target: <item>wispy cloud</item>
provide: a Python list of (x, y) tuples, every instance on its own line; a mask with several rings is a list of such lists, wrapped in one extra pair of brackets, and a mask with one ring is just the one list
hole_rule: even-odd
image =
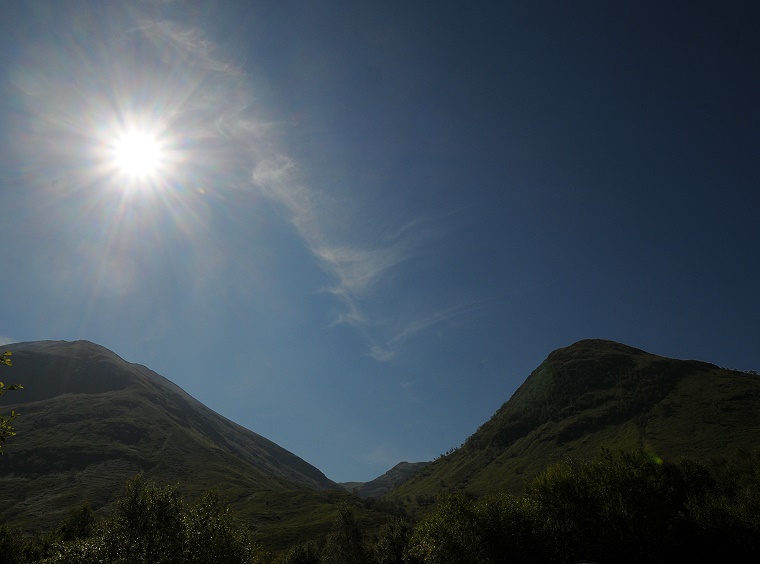
[(295, 162), (278, 154), (272, 160), (261, 162), (253, 172), (253, 181), (288, 210), (290, 220), (306, 246), (317, 259), (322, 268), (336, 280), (336, 284), (327, 289), (345, 308), (332, 323), (350, 325), (360, 330), (368, 342), (368, 355), (381, 363), (395, 357), (400, 346), (416, 335), (439, 325), (481, 309), (485, 302), (481, 300), (468, 300), (431, 312), (386, 312), (383, 317), (371, 315), (363, 305), (371, 301), (381, 286), (384, 292), (394, 282), (392, 274), (395, 269), (421, 252), (425, 244), (435, 237), (435, 227), (428, 218), (420, 217), (406, 223), (387, 236), (379, 238), (375, 247), (361, 247), (344, 242), (351, 234), (339, 234), (334, 237), (328, 236), (332, 221), (331, 214), (320, 212), (319, 194), (301, 184), (293, 177), (296, 170)]
[(393, 349), (386, 347), (382, 347), (378, 345), (373, 345), (370, 349), (368, 354), (373, 358), (378, 361), (387, 361), (391, 359), (395, 356), (395, 352)]
[(447, 322), (457, 317), (474, 312), (483, 308), (488, 301), (483, 300), (471, 301), (451, 306), (443, 310), (434, 312), (430, 314), (410, 319), (407, 324), (400, 329), (388, 342), (392, 345), (402, 343), (417, 334), (430, 328)]
[(427, 245), (441, 234), (441, 221), (424, 216), (409, 218), (395, 224), (391, 220), (384, 232), (358, 235), (345, 227), (346, 210), (351, 208), (351, 202), (337, 202), (333, 195), (310, 185), (308, 179), (303, 178), (298, 164), (275, 138), (275, 125), (252, 118), (257, 114), (253, 94), (241, 75), (240, 66), (232, 64), (219, 56), (215, 45), (197, 30), (166, 22), (145, 22), (140, 30), (154, 43), (172, 56), (193, 64), (204, 72), (228, 77), (233, 87), (217, 89), (210, 102), (216, 109), (214, 135), (233, 139), (241, 154), (234, 164), (247, 169), (250, 181), (264, 196), (277, 203), (301, 240), (320, 266), (334, 281), (326, 290), (343, 306), (331, 325), (348, 325), (359, 331), (367, 341), (367, 355), (382, 363), (394, 358), (403, 344), (413, 337), (435, 326), (472, 312), (479, 307), (477, 303), (466, 301), (431, 312), (394, 312), (378, 305), (381, 296), (397, 291), (394, 275), (404, 264), (421, 254)]
[(18, 342), (18, 340), (10, 337), (0, 335), (0, 346)]
[[(389, 236), (379, 238), (378, 245), (362, 247), (348, 243), (350, 233), (335, 233), (336, 218), (325, 209), (330, 198), (299, 181), (297, 167), (294, 161), (282, 153), (277, 153), (259, 162), (253, 170), (252, 181), (268, 196), (279, 203), (286, 210), (288, 218), (307, 248), (314, 255), (322, 269), (334, 278), (337, 283), (326, 290), (344, 304), (344, 311), (335, 319), (334, 324), (348, 324), (365, 330), (376, 329), (381, 321), (368, 316), (360, 301), (370, 298), (377, 285), (387, 277), (393, 269), (413, 256), (430, 235), (426, 220), (419, 218), (399, 228)], [(393, 356), (391, 352), (383, 350), (381, 346), (371, 342), (369, 355), (379, 360), (387, 360)]]
[[(179, 56), (187, 59), (189, 63), (204, 70), (228, 73), (240, 73), (239, 65), (234, 65), (220, 57), (217, 53), (217, 45), (205, 36), (202, 31), (196, 28), (184, 26), (175, 22), (164, 20), (144, 20), (136, 31), (140, 32), (160, 47), (171, 47), (170, 53), (175, 56)], [(163, 57), (167, 56), (166, 50)]]

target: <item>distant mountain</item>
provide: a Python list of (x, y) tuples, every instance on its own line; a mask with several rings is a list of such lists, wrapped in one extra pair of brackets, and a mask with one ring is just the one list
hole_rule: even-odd
[(430, 462), (419, 462), (413, 463), (405, 462), (401, 462), (382, 475), (369, 482), (349, 482), (339, 484), (348, 491), (354, 492), (362, 498), (378, 498), (398, 487), (411, 477), (427, 466)]
[(524, 484), (550, 465), (568, 456), (583, 457), (598, 453), (601, 447), (627, 450), (642, 449), (661, 459), (688, 457), (705, 461), (714, 457), (729, 456), (741, 449), (757, 449), (760, 435), (760, 377), (754, 374), (724, 369), (705, 362), (665, 358), (612, 341), (585, 340), (551, 353), (504, 405), (457, 450), (438, 459), (386, 497), (424, 506), (430, 503), (438, 493), (463, 489), (479, 494), (500, 490), (520, 492)]
[(86, 500), (96, 509), (108, 505), (122, 492), (125, 481), (139, 472), (161, 484), (181, 484), (182, 490), (191, 496), (216, 487), (256, 523), (283, 518), (273, 513), (278, 493), (289, 500), (300, 499), (304, 507), (323, 502), (321, 491), (340, 488), (314, 467), (292, 453), (212, 411), (165, 378), (143, 366), (126, 362), (114, 353), (91, 342), (42, 341), (4, 346), (13, 353), (13, 366), (2, 375), (5, 381), (22, 383), (25, 389), (3, 395), (0, 413), (16, 408), (22, 415), (13, 422), (18, 435), (5, 444), (5, 455), (0, 458), (0, 522), (17, 522), (28, 528), (45, 528), (56, 525), (69, 508)]

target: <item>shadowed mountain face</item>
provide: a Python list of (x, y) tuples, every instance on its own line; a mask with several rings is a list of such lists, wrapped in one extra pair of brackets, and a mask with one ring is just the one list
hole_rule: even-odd
[[(336, 503), (351, 497), (314, 467), (275, 444), (211, 411), (168, 380), (140, 365), (128, 363), (103, 347), (87, 342), (46, 341), (11, 345), (14, 366), (2, 375), (6, 383), (19, 382), (26, 388), (0, 397), (0, 413), (16, 409), (23, 415), (13, 422), (19, 435), (8, 441), (0, 465), (0, 521), (43, 530), (57, 525), (69, 509), (85, 501), (102, 510), (121, 494), (125, 481), (139, 471), (160, 484), (179, 484), (189, 498), (214, 487), (231, 502), (239, 517), (258, 531), (262, 540), (283, 546), (330, 528)], [(566, 456), (584, 457), (597, 454), (601, 447), (629, 450), (642, 449), (663, 460), (686, 456), (700, 460), (756, 449), (760, 428), (760, 379), (757, 375), (723, 369), (705, 362), (668, 359), (610, 341), (588, 340), (552, 352), (505, 404), (456, 451), (429, 464), (401, 464), (369, 484), (353, 484), (362, 496), (383, 495), (391, 501), (425, 506), (440, 493), (465, 489), (480, 495), (501, 490), (519, 492), (525, 482)]]
[(349, 482), (340, 484), (348, 491), (355, 492), (360, 498), (378, 498), (400, 486), (404, 482), (427, 466), (430, 462), (419, 462), (413, 463), (405, 462), (401, 462), (380, 476), (369, 482)]
[(338, 488), (317, 469), (283, 448), (213, 412), (172, 383), (144, 366), (128, 363), (109, 350), (89, 342), (42, 341), (5, 346), (13, 352), (13, 367), (4, 374), (4, 380), (22, 383), (25, 389), (2, 396), (2, 413), (14, 408), (23, 414), (13, 422), (19, 435), (6, 444), (6, 454), (0, 460), (0, 522), (10, 520), (41, 527), (57, 524), (61, 514), (72, 505), (87, 500), (96, 508), (107, 505), (120, 494), (127, 479), (139, 472), (160, 483), (180, 484), (190, 496), (215, 486), (234, 501), (265, 491), (320, 490)]
[(702, 461), (743, 450), (755, 449), (760, 431), (760, 379), (757, 375), (723, 369), (709, 363), (665, 358), (614, 342), (601, 340), (585, 340), (551, 353), (504, 405), (455, 452), (436, 461), (392, 493), (389, 497), (425, 500), (442, 491), (467, 489), (479, 494), (501, 489), (519, 493), (525, 483), (548, 466), (567, 456), (583, 457), (597, 453), (601, 447), (627, 450), (642, 449), (664, 460), (687, 456)]

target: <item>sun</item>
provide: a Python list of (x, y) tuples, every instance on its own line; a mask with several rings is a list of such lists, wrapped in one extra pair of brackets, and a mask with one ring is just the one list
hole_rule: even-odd
[(165, 192), (171, 187), (176, 179), (178, 167), (183, 160), (177, 149), (177, 139), (167, 124), (160, 120), (126, 115), (113, 123), (105, 125), (96, 132), (94, 146), (97, 171), (107, 181), (107, 185), (127, 196), (146, 196)]
[(112, 159), (117, 171), (133, 180), (155, 180), (159, 175), (165, 159), (164, 149), (157, 135), (147, 130), (133, 129), (124, 132), (117, 137), (112, 145)]

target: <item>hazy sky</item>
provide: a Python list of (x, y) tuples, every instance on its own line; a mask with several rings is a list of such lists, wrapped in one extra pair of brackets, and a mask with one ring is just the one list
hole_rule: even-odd
[[(734, 368), (760, 370), (760, 2), (528, 1), (524, 2), (340, 1), (91, 1), (9, 2), (0, 13), (0, 241), (2, 245), (0, 340), (89, 339), (162, 374), (215, 410), (306, 459), (335, 481), (370, 480), (400, 461), (429, 460), (462, 442), (494, 413), (550, 351), (584, 338), (609, 338), (665, 356), (699, 359)], [(135, 177), (115, 159), (119, 139), (135, 130), (161, 150), (155, 170)]]

